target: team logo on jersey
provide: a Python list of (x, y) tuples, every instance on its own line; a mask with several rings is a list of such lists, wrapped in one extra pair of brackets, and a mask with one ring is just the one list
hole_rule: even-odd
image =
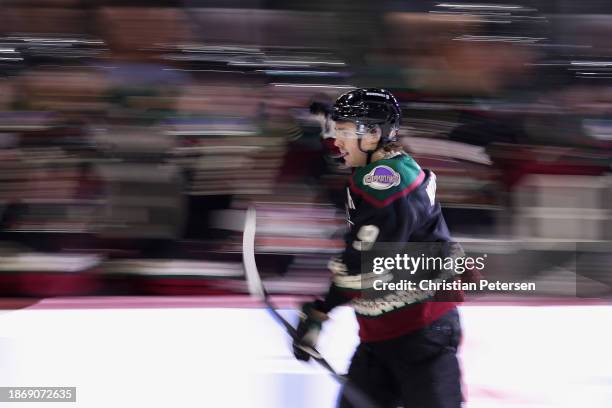
[(388, 166), (381, 165), (375, 167), (372, 171), (365, 175), (363, 179), (363, 184), (377, 190), (385, 190), (391, 188), (400, 184), (401, 180), (399, 173), (398, 173)]

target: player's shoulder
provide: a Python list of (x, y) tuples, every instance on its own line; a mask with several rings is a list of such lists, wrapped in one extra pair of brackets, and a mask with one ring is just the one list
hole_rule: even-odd
[(359, 195), (371, 204), (377, 207), (384, 207), (390, 204), (395, 200), (406, 196), (416, 189), (423, 181), (425, 174), (416, 161), (409, 155), (403, 153), (396, 156), (376, 161), (366, 166), (356, 169), (351, 177), (350, 186), (352, 191)]

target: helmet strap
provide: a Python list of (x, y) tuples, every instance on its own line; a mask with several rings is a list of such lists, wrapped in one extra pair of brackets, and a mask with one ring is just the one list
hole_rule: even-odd
[(382, 145), (382, 136), (379, 140), (375, 148), (371, 150), (366, 150), (362, 148), (362, 144), (363, 136), (368, 132), (363, 132), (358, 133), (360, 136), (358, 140), (358, 146), (359, 150), (367, 155), (366, 161), (366, 165), (371, 163), (371, 160), (373, 155)]
[(371, 160), (373, 155), (375, 151), (376, 150), (371, 150), (367, 152), (367, 157), (366, 164), (370, 164), (372, 160)]
[(363, 138), (359, 138), (358, 142), (358, 146), (359, 150), (367, 155), (366, 165), (371, 163), (371, 160), (373, 155), (380, 146), (380, 142), (378, 143), (375, 149), (371, 150), (366, 150), (362, 148), (362, 142)]

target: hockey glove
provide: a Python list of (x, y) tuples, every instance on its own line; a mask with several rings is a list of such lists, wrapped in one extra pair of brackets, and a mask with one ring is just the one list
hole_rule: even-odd
[(328, 319), (328, 316), (324, 313), (316, 310), (317, 302), (310, 302), (302, 305), (300, 316), (300, 320), (296, 331), (297, 335), (293, 343), (293, 353), (297, 360), (307, 361), (316, 353), (314, 349), (316, 345), (322, 326), (322, 322)]

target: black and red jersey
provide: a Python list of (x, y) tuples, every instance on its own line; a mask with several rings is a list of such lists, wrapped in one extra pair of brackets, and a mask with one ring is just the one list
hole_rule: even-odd
[(381, 341), (397, 337), (424, 327), (455, 307), (455, 302), (443, 302), (430, 299), (423, 301), (389, 301), (384, 298), (374, 300), (360, 297), (360, 289), (363, 279), (361, 267), (362, 252), (369, 250), (375, 242), (397, 243), (410, 242), (453, 242), (441, 211), (440, 204), (435, 200), (436, 186), (436, 175), (431, 171), (423, 169), (407, 154), (397, 153), (391, 157), (376, 161), (354, 170), (346, 190), (346, 207), (349, 229), (345, 237), (346, 247), (342, 255), (329, 263), (334, 276), (331, 286), (325, 298), (320, 304), (322, 311), (327, 312), (336, 306), (351, 302), (356, 314), (360, 329), (359, 334), (362, 341)]

